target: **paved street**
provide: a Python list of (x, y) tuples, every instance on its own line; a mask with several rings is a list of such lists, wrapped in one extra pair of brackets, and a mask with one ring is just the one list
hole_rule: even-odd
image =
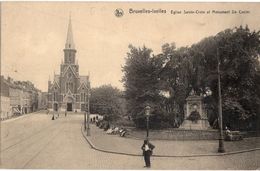
[[(1, 168), (7, 168), (20, 169), (24, 168), (29, 169), (143, 169), (144, 162), (142, 157), (112, 154), (101, 152), (91, 149), (81, 133), (81, 126), (83, 119), (82, 115), (67, 116), (67, 117), (62, 116), (58, 119), (53, 121), (51, 119), (51, 115), (41, 114), (30, 114), (23, 117), (12, 120), (8, 120), (1, 123)], [(257, 166), (257, 159), (260, 158), (259, 151), (255, 152), (251, 152), (225, 156), (205, 157), (191, 157), (185, 158), (181, 157), (171, 158), (152, 158), (152, 169), (254, 169), (259, 168), (259, 163)]]

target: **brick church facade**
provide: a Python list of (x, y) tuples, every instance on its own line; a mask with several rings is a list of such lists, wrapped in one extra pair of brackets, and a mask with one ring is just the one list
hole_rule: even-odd
[(54, 78), (53, 82), (48, 81), (48, 109), (52, 111), (72, 111), (77, 112), (86, 110), (88, 99), (88, 94), (90, 90), (90, 85), (89, 76), (79, 76), (79, 66), (76, 61), (76, 52), (75, 45), (73, 39), (71, 19), (70, 18), (68, 27), (67, 38), (64, 51), (64, 62), (61, 63), (60, 68), (60, 74), (58, 75), (54, 73)]

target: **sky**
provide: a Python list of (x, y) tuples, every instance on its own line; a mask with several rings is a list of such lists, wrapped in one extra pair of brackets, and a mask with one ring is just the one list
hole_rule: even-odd
[[(74, 40), (77, 51), (76, 58), (78, 61), (80, 75), (90, 75), (91, 87), (97, 87), (105, 84), (109, 84), (122, 90), (124, 89), (123, 84), (121, 80), (123, 76), (122, 66), (124, 66), (129, 43), (135, 46), (146, 46), (152, 49), (154, 54), (161, 53), (161, 46), (166, 43), (176, 42), (177, 47), (185, 46), (189, 46), (208, 36), (215, 35), (219, 32), (228, 28), (232, 28), (247, 24), (251, 30), (260, 30), (260, 3), (157, 3), (125, 2), (121, 3), (103, 2), (2, 2), (1, 19), (1, 75), (9, 76), (17, 80), (28, 80), (34, 83), (36, 87), (43, 91), (47, 91), (49, 77), (52, 81), (54, 73), (59, 74), (61, 61), (64, 57), (63, 52), (65, 45), (69, 19), (71, 13), (72, 27)], [(167, 14), (143, 13), (129, 13), (129, 9), (138, 10), (146, 9), (167, 10)], [(234, 14), (213, 14), (211, 10), (236, 10), (238, 13)], [(211, 14), (184, 14), (184, 11), (211, 11)], [(119, 8), (124, 11), (123, 17), (116, 17), (114, 11)], [(170, 11), (180, 11), (183, 13), (174, 15)], [(239, 11), (249, 11), (249, 13), (239, 14)]]

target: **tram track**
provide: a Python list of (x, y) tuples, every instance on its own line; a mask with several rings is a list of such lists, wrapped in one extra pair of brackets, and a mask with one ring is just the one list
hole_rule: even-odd
[[(45, 118), (38, 119), (39, 124), (33, 124), (30, 128), (26, 133), (27, 136), (21, 137), (23, 131), (19, 131), (18, 137), (9, 142), (8, 147), (4, 148), (1, 152), (2, 160), (1, 169), (20, 169), (43, 168), (50, 168), (55, 167), (60, 164), (63, 165), (67, 165), (65, 161), (61, 161), (64, 157), (59, 155), (63, 153), (63, 149), (66, 157), (70, 158), (70, 154), (77, 156), (78, 155), (82, 155), (78, 148), (82, 148), (78, 144), (78, 137), (81, 144), (86, 142), (83, 140), (81, 141), (81, 136), (74, 135), (75, 127), (81, 126), (81, 119), (65, 117), (62, 117), (54, 121), (44, 122)], [(11, 131), (13, 137), (15, 132)], [(29, 123), (32, 121), (25, 121)], [(76, 143), (76, 146), (72, 145)], [(20, 139), (19, 142), (16, 140)]]
[(61, 131), (62, 130), (64, 126), (62, 127), (58, 130), (56, 134), (53, 135), (55, 136), (53, 136), (49, 139), (45, 145), (43, 145), (43, 147), (38, 150), (40, 151), (36, 151), (38, 152), (34, 154), (30, 159), (26, 161), (24, 165), (20, 168), (25, 169), (26, 169), (33, 160), (38, 156), (39, 156), (42, 151), (50, 144), (51, 144), (52, 140), (53, 142), (54, 140)]
[[(7, 149), (6, 151), (2, 152), (2, 155), (4, 155), (5, 160), (12, 159), (18, 154), (21, 154), (26, 150), (31, 147), (35, 144), (40, 141), (43, 141), (49, 137), (51, 131), (52, 134), (56, 129), (56, 127), (53, 127), (53, 126), (48, 129), (45, 129), (47, 130), (41, 132), (36, 135), (31, 137), (32, 138), (25, 140), (27, 141), (23, 141), (18, 144)], [(54, 129), (51, 129), (52, 128)]]
[[(29, 133), (31, 133), (30, 127), (35, 127), (33, 126), (41, 127), (47, 124), (46, 128), (52, 124), (48, 124), (49, 123), (51, 118), (44, 118), (44, 123), (41, 123), (41, 125), (39, 125), (35, 122), (35, 118), (40, 116), (37, 116), (32, 114), (28, 114), (28, 116), (21, 118), (18, 117), (19, 120), (15, 121), (16, 120), (11, 120), (10, 123), (2, 123), (2, 130), (6, 130), (5, 131), (1, 133), (3, 134), (1, 138), (2, 140), (2, 142), (7, 142), (15, 140), (20, 136), (24, 137), (23, 136)], [(31, 123), (28, 123), (30, 124), (29, 127), (27, 122), (27, 121), (33, 119), (34, 121), (34, 125), (31, 125)], [(20, 125), (19, 128), (16, 128), (15, 125), (18, 125), (16, 124)], [(36, 130), (33, 134), (36, 132), (40, 131), (41, 129), (37, 131), (37, 128)], [(24, 138), (31, 136), (29, 135), (30, 136), (25, 136)], [(26, 122), (25, 119), (28, 119)], [(45, 115), (42, 115), (39, 117), (43, 116)], [(12, 125), (11, 123), (12, 121)], [(17, 132), (18, 130), (18, 134)], [(3, 150), (2, 148), (1, 150)], [(16, 122), (13, 122), (14, 121)], [(13, 137), (10, 137), (11, 136)]]
[[(23, 138), (17, 142), (12, 144), (8, 146), (3, 149), (1, 149), (1, 153), (4, 152), (9, 149), (20, 144), (29, 139), (39, 134), (44, 131), (46, 131), (55, 126), (56, 123), (52, 123), (47, 126), (32, 134), (31, 134), (28, 136), (24, 138)], [(11, 141), (17, 138), (18, 137), (14, 137), (12, 138), (11, 138), (2, 142), (2, 144), (4, 144), (8, 141)]]
[(19, 169), (26, 168), (33, 160), (36, 157), (54, 140), (64, 127), (64, 125), (67, 123), (63, 121), (59, 121), (61, 122), (56, 122), (55, 124), (51, 124), (37, 132), (37, 134), (30, 135), (30, 138), (24, 139), (18, 143), (16, 143), (10, 146), (3, 151), (1, 151), (1, 154), (3, 158), (3, 164), (2, 168), (8, 168)]

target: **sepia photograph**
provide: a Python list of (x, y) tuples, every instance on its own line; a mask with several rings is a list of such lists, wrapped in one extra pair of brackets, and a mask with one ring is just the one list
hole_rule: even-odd
[(1, 75), (0, 98), (0, 169), (105, 170), (260, 170), (260, 164), (260, 2), (103, 2), (86, 2), (58, 1), (24, 2), (1, 1), (0, 6), (0, 71)]

